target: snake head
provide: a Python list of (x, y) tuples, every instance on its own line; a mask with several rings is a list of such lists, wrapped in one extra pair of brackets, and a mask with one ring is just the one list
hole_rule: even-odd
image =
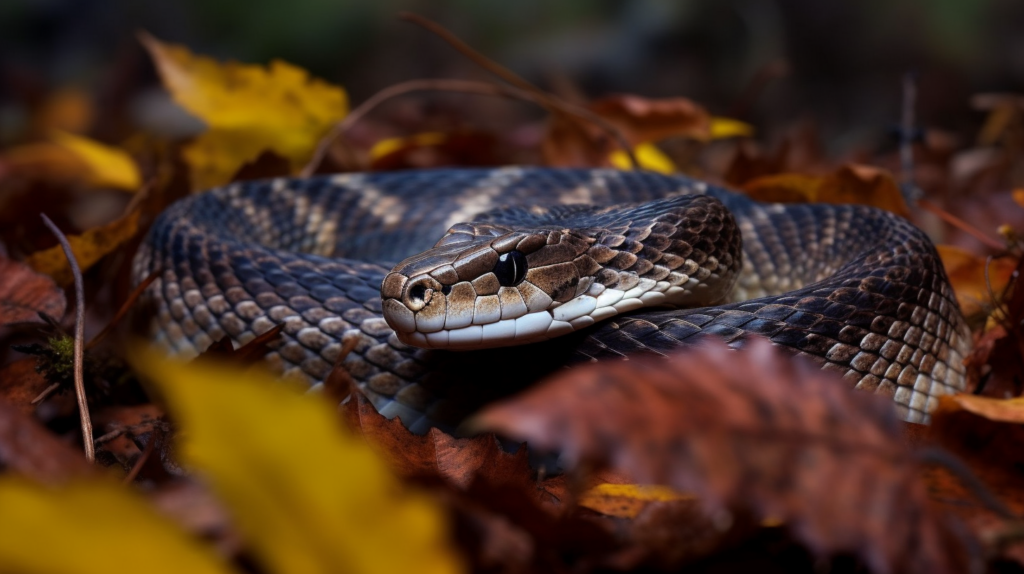
[(703, 196), (682, 196), (649, 204), (605, 207), (575, 205), (509, 210), (482, 215), (477, 222), (456, 224), (431, 249), (402, 261), (385, 278), (381, 288), (383, 316), (403, 343), (426, 348), (473, 349), (529, 343), (563, 335), (619, 313), (646, 306), (711, 304), (726, 298), (736, 280), (740, 262), (740, 234), (729, 212), (715, 199)]

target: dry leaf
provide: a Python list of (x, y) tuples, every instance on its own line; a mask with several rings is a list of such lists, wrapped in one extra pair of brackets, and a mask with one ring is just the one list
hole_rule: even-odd
[[(133, 237), (138, 229), (140, 212), (136, 210), (105, 225), (89, 230), (82, 234), (68, 236), (68, 240), (78, 263), (83, 273), (103, 257), (113, 251)], [(39, 272), (51, 276), (61, 285), (70, 285), (73, 281), (72, 272), (61, 245), (56, 246), (33, 253), (26, 259), (26, 263)]]
[(514, 455), (504, 450), (494, 435), (480, 435), (470, 438), (456, 438), (436, 428), (431, 428), (426, 435), (413, 435), (397, 418), (390, 420), (379, 414), (373, 406), (360, 392), (356, 391), (342, 409), (343, 416), (349, 427), (363, 435), (390, 464), (395, 471), (404, 476), (437, 476), (459, 488), (467, 488), (475, 481), (484, 481), (492, 485), (512, 485), (526, 492), (534, 491), (532, 474), (525, 449), (521, 449)]
[(303, 394), (299, 388), (268, 376), (203, 362), (187, 364), (168, 361), (154, 352), (137, 353), (137, 368), (155, 382), (186, 437), (181, 449), (186, 463), (201, 471), (229, 510), (255, 558), (269, 572), (404, 572), (446, 573), (460, 571), (459, 563), (449, 544), (444, 516), (434, 501), (402, 485), (367, 446), (340, 426), (333, 405), (319, 396)]
[(343, 89), (310, 76), (305, 70), (279, 60), (272, 61), (268, 67), (230, 62), (220, 63), (208, 57), (194, 55), (185, 47), (160, 42), (146, 33), (140, 37), (154, 61), (164, 84), (176, 102), (206, 123), (209, 129), (184, 149), (184, 156), (189, 165), (194, 189), (204, 189), (228, 182), (243, 164), (252, 161), (267, 149), (289, 160), (295, 173), (310, 159), (318, 141), (348, 113), (347, 96)]
[(858, 204), (869, 205), (890, 211), (904, 217), (909, 217), (910, 213), (898, 185), (892, 175), (882, 169), (864, 165), (848, 164), (825, 176), (816, 176), (797, 173), (786, 173), (759, 177), (743, 184), (742, 189), (751, 197), (759, 201), (770, 202), (819, 202), (837, 204)]
[[(72, 447), (45, 428), (28, 414), (4, 402), (0, 402), (0, 466), (5, 472), (14, 473), (38, 482), (59, 483), (74, 477), (92, 476), (98, 469), (87, 462), (82, 452)], [(4, 520), (14, 520), (10, 507), (0, 506), (4, 511)], [(1, 557), (0, 564), (6, 564)], [(7, 370), (4, 375), (11, 374)]]
[(968, 453), (973, 456), (983, 455), (991, 462), (1009, 466), (1024, 464), (1024, 455), (1019, 446), (1024, 443), (1024, 398), (1001, 399), (965, 394), (941, 397), (939, 403), (933, 414), (933, 432), (946, 445), (959, 452)]
[(663, 486), (651, 485), (619, 484), (602, 483), (595, 486), (582, 493), (577, 502), (581, 506), (606, 515), (624, 518), (634, 518), (652, 502), (663, 502), (683, 500), (692, 500), (694, 497)]
[[(590, 103), (587, 108), (618, 129), (631, 147), (673, 136), (687, 137), (706, 141), (711, 136), (711, 117), (704, 108), (685, 98), (650, 99), (629, 95), (617, 95), (600, 99)], [(575, 117), (569, 118), (562, 114), (551, 115), (547, 125), (547, 132), (541, 146), (542, 152), (546, 165), (560, 167), (611, 166), (610, 153), (622, 151), (620, 144), (605, 131), (592, 123)]]
[(641, 359), (576, 369), (479, 414), (476, 425), (527, 442), (533, 447), (557, 449), (570, 467), (603, 462), (641, 483), (665, 485), (697, 496), (711, 511), (752, 512), (758, 520), (778, 519), (812, 550), (822, 554), (855, 553), (877, 572), (961, 570), (963, 545), (954, 540), (943, 518), (935, 514), (907, 447), (902, 444), (892, 403), (883, 398), (851, 391), (845, 382), (812, 364), (786, 355), (761, 338), (751, 338), (739, 354), (712, 337), (694, 349), (667, 359)]
[(51, 136), (57, 144), (69, 150), (85, 163), (90, 174), (90, 183), (95, 187), (112, 188), (130, 191), (138, 191), (141, 186), (141, 176), (135, 163), (129, 154), (120, 148), (112, 147), (84, 137), (65, 132), (55, 131)]
[(962, 311), (967, 317), (986, 311), (986, 307), (991, 307), (993, 297), (999, 297), (1005, 289), (1017, 265), (1017, 261), (1010, 258), (985, 258), (953, 245), (938, 245), (937, 249), (953, 288)]
[(65, 292), (57, 286), (52, 278), (32, 270), (28, 265), (0, 256), (0, 325), (21, 322), (35, 322), (40, 320), (39, 312), (59, 319), (64, 315), (66, 304)]

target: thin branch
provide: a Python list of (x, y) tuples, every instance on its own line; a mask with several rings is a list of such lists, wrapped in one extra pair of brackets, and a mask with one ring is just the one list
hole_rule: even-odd
[(922, 198), (916, 201), (918, 206), (936, 215), (949, 224), (971, 235), (986, 246), (998, 251), (1004, 251), (1007, 246), (1003, 243), (990, 237), (965, 221), (953, 215), (926, 199)]
[(981, 504), (1004, 519), (1011, 520), (1020, 520), (1019, 516), (998, 498), (972, 470), (959, 458), (941, 448), (928, 446), (914, 453), (916, 458), (920, 463), (938, 465), (948, 470), (960, 480), (961, 484), (967, 488)]
[(122, 484), (126, 485), (131, 483), (135, 480), (148, 459), (154, 451), (157, 440), (157, 431), (154, 431), (145, 447), (138, 457), (127, 475), (122, 479)]
[(551, 99), (551, 96), (505, 67), (481, 54), (450, 32), (438, 24), (418, 14), (403, 11), (398, 14), (399, 19), (417, 24), (438, 36), (459, 52), (481, 67), (508, 83), (523, 90), (529, 91), (546, 99)]
[(157, 269), (144, 279), (128, 296), (126, 300), (115, 315), (108, 323), (101, 332), (96, 335), (86, 344), (85, 349), (91, 349), (111, 331), (116, 326), (145, 290), (162, 274), (162, 270)]
[(55, 392), (60, 388), (60, 383), (53, 383), (41, 392), (34, 398), (30, 401), (30, 405), (37, 405)]
[[(417, 79), (395, 84), (378, 92), (354, 109), (321, 140), (312, 158), (300, 173), (300, 177), (310, 177), (323, 160), (332, 142), (347, 131), (364, 116), (382, 103), (397, 96), (416, 91), (440, 91), (466, 93), (502, 97), (530, 102), (543, 106), (542, 98), (531, 92), (510, 86), (467, 80), (445, 79)], [(627, 141), (620, 131), (603, 118), (585, 108), (557, 100), (549, 102), (561, 112), (578, 117), (593, 123), (614, 138), (628, 156), (634, 167), (639, 165)]]
[[(440, 25), (422, 16), (409, 12), (400, 12), (398, 17), (403, 20), (417, 24), (438, 36), (459, 52), (481, 67), (513, 86), (532, 94), (537, 98), (535, 102), (554, 115), (559, 115), (578, 120), (581, 116), (567, 111), (565, 103), (555, 96), (546, 92), (503, 66), (480, 53)], [(640, 169), (640, 165), (633, 154), (632, 149), (619, 130), (610, 124), (601, 127), (613, 135), (630, 161), (632, 169)]]
[(44, 214), (40, 214), (45, 224), (58, 239), (68, 260), (74, 279), (76, 302), (74, 346), (74, 379), (76, 395), (80, 412), (83, 440), (86, 458), (91, 463), (95, 461), (95, 452), (92, 425), (84, 385), (83, 365), (84, 353), (84, 284), (80, 268), (67, 238), (53, 222)]
[(915, 122), (915, 109), (917, 93), (916, 74), (909, 72), (903, 78), (903, 96), (900, 138), (901, 177), (903, 186), (908, 190), (916, 190), (914, 174), (914, 155), (913, 151)]

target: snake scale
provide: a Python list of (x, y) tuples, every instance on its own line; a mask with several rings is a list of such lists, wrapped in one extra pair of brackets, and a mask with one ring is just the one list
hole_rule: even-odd
[(226, 334), (241, 344), (283, 322), (284, 336), (267, 359), (278, 371), (300, 375), (315, 386), (327, 376), (346, 341), (355, 345), (343, 364), (378, 410), (421, 433), (432, 425), (451, 425), (482, 402), (508, 394), (565, 365), (642, 353), (666, 354), (711, 333), (739, 347), (746, 333), (761, 335), (840, 374), (855, 388), (888, 395), (906, 421), (925, 422), (939, 395), (964, 389), (969, 333), (933, 244), (919, 229), (893, 214), (862, 205), (768, 204), (688, 178), (602, 169), (563, 170), (514, 167), (484, 170), (431, 170), (341, 175), (235, 183), (181, 200), (160, 215), (136, 256), (133, 273), (136, 283), (158, 268), (162, 273), (145, 295), (156, 308), (153, 336), (171, 351), (193, 355)]

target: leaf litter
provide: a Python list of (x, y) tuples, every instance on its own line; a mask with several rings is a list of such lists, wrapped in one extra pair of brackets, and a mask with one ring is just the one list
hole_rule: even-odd
[[(1020, 452), (1024, 291), (1020, 281), (1023, 183), (992, 185), (1013, 170), (1020, 97), (980, 96), (975, 103), (988, 114), (973, 148), (931, 129), (915, 145), (914, 176), (926, 200), (908, 206), (896, 177), (897, 155), (827, 155), (812, 122), (801, 122), (775, 147), (758, 142), (753, 127), (682, 96), (656, 99), (626, 93), (581, 101), (545, 93), (457, 42), (453, 46), (515, 88), (477, 88), (440, 113), (401, 116), (423, 96), (395, 95), (404, 104), (369, 108), (335, 140), (322, 139), (349, 112), (346, 92), (290, 64), (225, 64), (143, 35), (143, 41), (173, 98), (207, 127), (193, 140), (168, 140), (152, 134), (118, 141), (94, 139), (87, 130), (93, 110), (87, 95), (58, 92), (30, 123), (35, 134), (0, 151), (0, 188), (12, 194), (0, 238), (11, 255), (0, 260), (0, 310), (6, 343), (44, 345), (34, 326), (40, 311), (66, 324), (63, 286), (71, 282), (63, 257), (32, 222), (43, 205), (63, 227), (75, 217), (71, 195), (90, 190), (88, 205), (112, 200), (102, 224), (78, 230), (71, 237), (88, 283), (90, 333), (112, 322), (102, 346), (133, 363), (155, 385), (145, 394), (133, 375), (101, 360), (107, 391), (89, 391), (97, 421), (99, 471), (81, 456), (72, 403), (60, 392), (31, 403), (48, 381), (33, 369), (37, 359), (9, 352), (0, 371), (0, 493), (6, 514), (25, 525), (23, 536), (0, 541), (0, 565), (26, 571), (107, 571), (111, 562), (100, 549), (131, 534), (132, 564), (217, 571), (466, 570), (495, 572), (750, 569), (773, 565), (800, 572), (853, 564), (871, 571), (997, 571), (1002, 564), (1024, 564)], [(115, 311), (131, 302), (125, 280), (132, 247), (160, 209), (187, 192), (234, 180), (298, 172), (313, 160), (318, 144), (327, 151), (316, 171), (520, 163), (630, 168), (634, 158), (643, 168), (691, 174), (742, 189), (761, 199), (867, 203), (907, 216), (935, 235), (958, 297), (976, 327), (970, 393), (943, 399), (928, 429), (896, 421), (887, 400), (849, 392), (845, 384), (752, 338), (740, 352), (714, 344), (664, 360), (645, 359), (571, 370), (491, 408), (475, 420), (502, 435), (453, 436), (436, 428), (421, 437), (378, 415), (337, 368), (323, 397), (299, 397), (285, 384), (268, 382), (250, 367), (277, 346), (272, 332), (239, 349), (228, 339), (216, 342), (199, 363), (183, 366), (126, 344), (128, 330)], [(512, 114), (501, 128), (465, 121), (471, 98), (489, 94), (520, 98), (549, 112), (541, 122)], [(529, 466), (530, 456), (543, 448), (559, 451), (560, 468)], [(74, 550), (70, 563), (47, 551), (57, 545)], [(151, 186), (130, 204), (124, 192)], [(112, 478), (127, 479), (139, 488), (116, 486)]]

